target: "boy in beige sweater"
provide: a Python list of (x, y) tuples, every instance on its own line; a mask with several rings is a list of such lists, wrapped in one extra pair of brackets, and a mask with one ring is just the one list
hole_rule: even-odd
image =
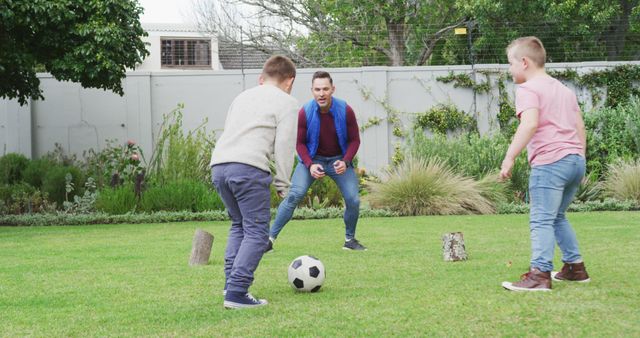
[(268, 234), (270, 218), (270, 185), (272, 181), (269, 165), (270, 159), (275, 159), (275, 186), (280, 196), (286, 195), (289, 186), (294, 157), (298, 101), (290, 95), (296, 72), (295, 66), (290, 59), (283, 56), (274, 56), (266, 61), (260, 79), (260, 85), (243, 92), (236, 97), (228, 110), (224, 130), (213, 151), (211, 161), (213, 182), (227, 209), (232, 222), (225, 254), (225, 293), (224, 307), (229, 308), (248, 308), (266, 305), (267, 301), (263, 299), (256, 299), (247, 291), (254, 279), (254, 273), (270, 240)]

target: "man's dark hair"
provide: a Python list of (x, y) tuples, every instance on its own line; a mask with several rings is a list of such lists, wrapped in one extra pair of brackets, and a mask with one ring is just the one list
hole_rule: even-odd
[(328, 72), (324, 71), (317, 71), (313, 74), (312, 79), (312, 83), (313, 85), (313, 81), (318, 78), (328, 78), (331, 84), (332, 85), (333, 85), (333, 81), (330, 74)]
[(294, 63), (288, 57), (280, 55), (274, 55), (269, 58), (265, 63), (263, 67), (263, 75), (269, 78), (271, 78), (281, 83), (286, 80), (291, 78), (295, 78), (296, 74), (296, 68)]

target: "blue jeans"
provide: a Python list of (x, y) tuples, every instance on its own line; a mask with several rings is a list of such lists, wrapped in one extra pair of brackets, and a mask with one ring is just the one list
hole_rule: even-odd
[(530, 225), (532, 252), (531, 268), (538, 268), (541, 272), (553, 271), (553, 257), (556, 241), (562, 252), (562, 261), (567, 262), (573, 262), (581, 259), (575, 232), (566, 218), (565, 212), (572, 201), (580, 185), (585, 173), (585, 158), (579, 155), (571, 154), (551, 164), (532, 166), (529, 183), (530, 203)]
[[(354, 238), (359, 214), (360, 199), (359, 194), (359, 180), (352, 166), (348, 166), (346, 170), (343, 174), (337, 174), (333, 166), (334, 161), (341, 160), (342, 156), (328, 157), (317, 156), (313, 158), (313, 163), (321, 164), (323, 167), (327, 176), (334, 180), (341, 192), (346, 206), (344, 214), (345, 232), (345, 236), (347, 240)], [(279, 205), (276, 217), (270, 229), (270, 236), (275, 239), (286, 224), (291, 218), (296, 207), (305, 196), (310, 186), (315, 180), (311, 175), (308, 168), (301, 162), (296, 167), (292, 179), (292, 185), (288, 194), (283, 201)]]
[(272, 178), (270, 173), (246, 164), (234, 163), (224, 163), (212, 167), (212, 181), (228, 212), (231, 222), (225, 255), (224, 268), (228, 291), (246, 293), (254, 278), (254, 273), (267, 247), (268, 241), (268, 229), (270, 218), (270, 186)]

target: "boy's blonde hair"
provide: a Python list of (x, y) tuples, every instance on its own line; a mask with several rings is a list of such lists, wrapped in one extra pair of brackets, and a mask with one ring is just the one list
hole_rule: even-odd
[(530, 36), (526, 37), (522, 37), (514, 40), (510, 43), (506, 49), (507, 54), (511, 51), (516, 58), (527, 57), (533, 61), (538, 67), (544, 67), (546, 58), (546, 51), (541, 40), (534, 36)]
[(274, 55), (269, 58), (264, 64), (262, 74), (266, 77), (271, 78), (275, 80), (280, 83), (291, 78), (295, 78), (296, 74), (296, 68), (294, 63), (288, 57), (280, 55)]

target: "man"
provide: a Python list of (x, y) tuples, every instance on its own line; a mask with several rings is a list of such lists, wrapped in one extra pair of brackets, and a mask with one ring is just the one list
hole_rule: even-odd
[(280, 196), (284, 196), (290, 185), (289, 179), (293, 162), (297, 101), (290, 94), (296, 73), (295, 66), (288, 58), (281, 56), (273, 56), (266, 61), (260, 79), (260, 85), (242, 92), (235, 98), (230, 107), (226, 118), (224, 130), (213, 151), (211, 161), (213, 182), (228, 211), (232, 224), (230, 229), (225, 256), (225, 308), (248, 308), (266, 305), (268, 301), (255, 299), (247, 290), (254, 280), (254, 273), (269, 243), (268, 229), (270, 218), (270, 185), (272, 181), (269, 165), (269, 158), (273, 155), (276, 170), (275, 186)]
[(275, 220), (271, 227), (268, 251), (272, 250), (273, 243), (282, 229), (291, 218), (294, 210), (306, 193), (313, 182), (328, 176), (334, 180), (342, 193), (346, 206), (344, 215), (345, 231), (345, 242), (343, 248), (349, 250), (367, 250), (355, 237), (356, 227), (359, 215), (359, 180), (351, 163), (360, 145), (359, 130), (355, 115), (351, 107), (344, 101), (332, 96), (335, 90), (330, 73), (319, 71), (312, 76), (312, 89), (313, 99), (306, 103), (298, 113), (298, 128), (296, 148), (299, 156), (299, 161), (292, 178), (292, 185), (289, 193), (279, 206)]

